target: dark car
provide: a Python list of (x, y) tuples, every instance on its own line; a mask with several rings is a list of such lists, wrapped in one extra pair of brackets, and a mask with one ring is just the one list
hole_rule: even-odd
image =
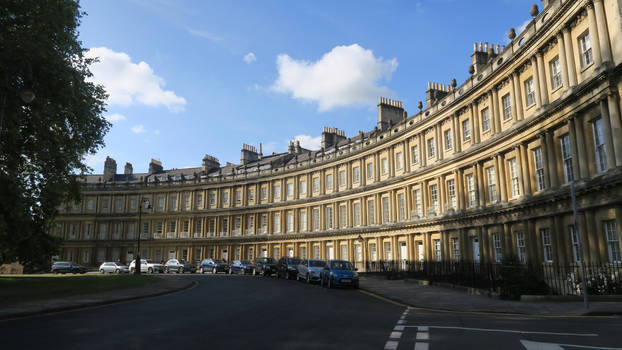
[(276, 263), (275, 259), (267, 257), (260, 257), (256, 258), (254, 262), (255, 268), (252, 273), (256, 275), (260, 274), (264, 276), (268, 276), (274, 274), (276, 274), (277, 270)]
[(338, 286), (347, 286), (355, 288), (359, 288), (359, 278), (355, 268), (349, 261), (341, 260), (329, 260), (327, 266), (320, 272), (320, 282), (321, 286), (326, 286), (330, 288)]
[(196, 267), (182, 259), (178, 260), (179, 259), (169, 259), (164, 266), (164, 272), (167, 273), (174, 272), (179, 273), (183, 273), (188, 272), (192, 273), (196, 272)]
[(87, 272), (87, 268), (83, 266), (69, 262), (54, 262), (51, 268), (51, 272), (56, 274), (61, 273), (61, 274), (70, 273), (76, 274), (79, 273), (83, 274)]
[(294, 279), (297, 274), (297, 266), (301, 263), (301, 259), (293, 257), (284, 257), (278, 260), (276, 278)]
[(228, 266), (224, 261), (216, 259), (210, 258), (201, 261), (199, 268), (199, 273), (211, 272), (215, 274), (219, 272), (227, 272), (228, 270)]
[(252, 273), (255, 268), (255, 266), (251, 261), (247, 260), (233, 260), (231, 264), (229, 266), (229, 274), (238, 273), (244, 274), (248, 273)]

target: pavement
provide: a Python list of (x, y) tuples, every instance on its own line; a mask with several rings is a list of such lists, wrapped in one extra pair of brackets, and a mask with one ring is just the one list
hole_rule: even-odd
[(169, 276), (164, 276), (160, 281), (144, 286), (98, 293), (93, 293), (73, 296), (20, 303), (6, 307), (0, 307), (0, 320), (50, 313), (104, 305), (114, 303), (151, 297), (163, 295), (172, 293), (186, 289), (196, 285), (196, 282), (188, 279)]
[(360, 289), (408, 306), (422, 309), (465, 312), (470, 312), (548, 316), (607, 315), (622, 315), (622, 301), (594, 301), (589, 303), (589, 309), (585, 308), (583, 301), (553, 301), (549, 300), (535, 301), (523, 301), (503, 300), (489, 297), (485, 295), (471, 295), (465, 288), (450, 288), (432, 285), (424, 285), (415, 280), (404, 279), (400, 280), (388, 280), (381, 276), (360, 276)]

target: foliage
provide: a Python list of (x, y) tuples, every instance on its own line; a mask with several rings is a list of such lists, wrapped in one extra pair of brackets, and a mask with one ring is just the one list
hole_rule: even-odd
[(519, 300), (521, 295), (538, 295), (549, 294), (549, 287), (529, 265), (522, 264), (517, 256), (507, 256), (502, 261), (500, 273), (501, 298), (508, 299)]
[[(69, 0), (7, 0), (0, 3), (0, 264), (20, 261), (29, 272), (38, 268), (49, 268), (50, 256), (56, 254), (59, 240), (48, 234), (59, 206), (66, 202), (79, 200), (80, 175), (90, 171), (84, 160), (85, 155), (95, 153), (103, 144), (103, 138), (111, 125), (102, 117), (106, 95), (102, 87), (86, 81), (91, 75), (88, 66), (93, 61), (85, 58), (77, 30), (82, 15), (77, 2)], [(34, 101), (28, 98), (30, 92), (34, 93)]]
[[(586, 286), (587, 284), (588, 295), (609, 295), (622, 294), (622, 277), (619, 272), (605, 269), (590, 269), (587, 273)], [(579, 274), (571, 273), (568, 276), (568, 282), (571, 288), (577, 295), (583, 295), (582, 290), (582, 278)]]

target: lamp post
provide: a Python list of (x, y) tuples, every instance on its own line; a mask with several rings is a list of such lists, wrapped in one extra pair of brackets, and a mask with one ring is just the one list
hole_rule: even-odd
[(137, 251), (135, 261), (135, 274), (139, 276), (141, 275), (141, 265), (140, 248), (141, 236), (142, 232), (141, 223), (141, 218), (143, 206), (146, 209), (150, 209), (151, 207), (149, 200), (143, 197), (139, 202), (138, 224), (137, 245)]
[(573, 178), (570, 189), (571, 191), (571, 199), (573, 208), (574, 224), (574, 228), (578, 238), (580, 256), (580, 260), (582, 276), (582, 286), (584, 301), (584, 305), (587, 310), (589, 307), (589, 303), (587, 285), (586, 280), (587, 278), (585, 264), (583, 254), (582, 239), (581, 234), (578, 223), (577, 214), (577, 209), (575, 191), (575, 183)]

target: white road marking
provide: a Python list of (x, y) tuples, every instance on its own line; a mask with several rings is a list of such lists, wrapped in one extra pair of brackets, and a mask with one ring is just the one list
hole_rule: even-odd
[[(440, 326), (427, 326), (427, 328), (448, 329), (466, 330), (488, 332), (516, 333), (519, 334), (535, 334), (550, 335), (573, 336), (597, 337), (599, 334), (589, 333), (572, 333), (550, 332), (528, 331), (515, 330), (495, 329), (476, 328), (464, 327)], [(414, 327), (421, 328), (421, 326), (404, 326), (407, 327)]]
[(402, 320), (406, 318), (405, 317), (407, 316), (403, 315), (399, 318)]
[(429, 340), (429, 333), (427, 332), (418, 332), (416, 336), (416, 339), (419, 340)]
[(404, 324), (406, 323), (405, 320), (401, 319), (399, 320), (398, 320), (397, 324), (401, 324), (399, 325)]
[(389, 338), (392, 339), (400, 339), (402, 334), (402, 332), (394, 331), (393, 333), (392, 331)]
[(415, 345), (414, 350), (428, 350), (429, 348), (429, 344), (427, 343), (417, 342), (419, 343), (415, 343)]
[(527, 350), (565, 350), (562, 346), (566, 346), (576, 348), (592, 349), (607, 350), (621, 350), (622, 348), (600, 347), (580, 345), (570, 344), (561, 344), (551, 343), (537, 342), (526, 340), (520, 340), (522, 346)]
[(417, 329), (418, 331), (427, 332), (429, 331), (429, 327), (425, 326), (418, 326)]
[(403, 331), (405, 328), (405, 326), (397, 325), (394, 327), (394, 331)]
[(397, 341), (387, 341), (384, 348), (386, 350), (396, 350), (398, 346), (399, 342)]

